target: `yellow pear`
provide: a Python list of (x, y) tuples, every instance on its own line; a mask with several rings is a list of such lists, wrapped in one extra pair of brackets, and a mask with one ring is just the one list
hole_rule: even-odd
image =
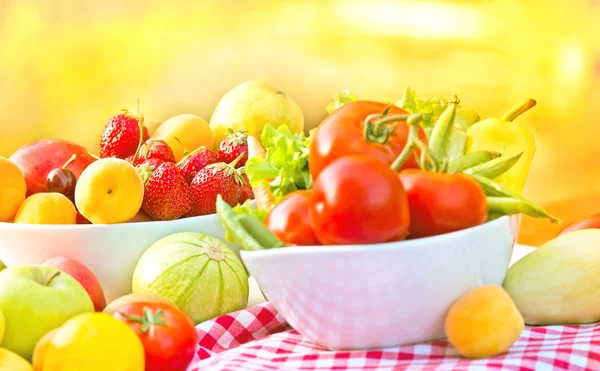
[(292, 134), (304, 131), (304, 116), (302, 110), (294, 100), (281, 91), (263, 82), (255, 81), (247, 81), (233, 88), (223, 96), (217, 105), (210, 120), (210, 126), (213, 133), (214, 147), (217, 148), (226, 135), (228, 128), (238, 131), (244, 130), (256, 138), (260, 138), (264, 125), (269, 124), (276, 128), (282, 125), (287, 125)]

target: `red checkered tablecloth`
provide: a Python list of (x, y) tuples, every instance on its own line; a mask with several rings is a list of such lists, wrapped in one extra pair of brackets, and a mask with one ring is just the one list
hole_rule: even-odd
[(346, 351), (332, 352), (321, 349), (308, 339), (289, 327), (273, 306), (267, 303), (216, 318), (198, 325), (199, 347), (197, 355), (187, 371), (225, 371), (282, 370), (286, 371), (305, 370), (367, 370), (378, 371), (401, 370), (533, 370), (537, 371), (554, 370), (600, 370), (600, 325), (526, 327), (520, 338), (506, 354), (484, 360), (469, 360), (460, 358), (452, 347), (444, 340), (415, 345), (366, 351)]

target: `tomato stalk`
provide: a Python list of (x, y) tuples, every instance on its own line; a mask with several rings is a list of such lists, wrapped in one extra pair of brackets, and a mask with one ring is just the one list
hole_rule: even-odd
[[(409, 133), (407, 142), (404, 148), (398, 157), (394, 161), (391, 166), (392, 170), (397, 171), (402, 168), (403, 165), (412, 153), (415, 148), (419, 148), (423, 156), (427, 157), (435, 172), (438, 168), (438, 162), (431, 152), (428, 146), (419, 139), (418, 134), (419, 125), (423, 118), (423, 115), (419, 114), (413, 114), (408, 117), (407, 122), (409, 126)], [(424, 162), (422, 158), (421, 167), (424, 167)]]
[(144, 307), (142, 316), (129, 315), (119, 312), (123, 317), (133, 322), (136, 322), (142, 324), (140, 331), (143, 333), (147, 333), (153, 326), (162, 325), (166, 325), (163, 316), (163, 309), (159, 309), (154, 314), (150, 308)]
[[(365, 118), (363, 133), (366, 140), (384, 145), (388, 142), (390, 138), (397, 126), (399, 121), (405, 121), (411, 116), (408, 114), (403, 114), (387, 116), (391, 106), (387, 106), (382, 113), (371, 114)], [(391, 125), (386, 125), (390, 123), (394, 123)]]

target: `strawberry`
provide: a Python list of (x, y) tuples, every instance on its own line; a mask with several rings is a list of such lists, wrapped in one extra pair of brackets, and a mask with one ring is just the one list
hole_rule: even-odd
[(145, 184), (142, 208), (150, 217), (156, 220), (172, 220), (177, 219), (187, 214), (191, 208), (190, 188), (175, 164), (170, 162), (162, 162), (156, 167), (151, 162), (161, 161), (157, 159), (150, 159), (146, 163), (139, 166), (138, 171)]
[(100, 146), (100, 158), (113, 157), (124, 159), (135, 153), (140, 141), (141, 133), (143, 142), (149, 138), (147, 129), (143, 124), (143, 117), (131, 114), (127, 110), (123, 110), (123, 113), (117, 115), (111, 118), (106, 124), (101, 137)]
[(244, 166), (248, 158), (248, 146), (247, 142), (248, 136), (246, 131), (234, 131), (229, 127), (227, 137), (219, 144), (219, 153), (220, 161), (228, 163), (233, 161), (241, 155), (243, 155), (242, 159), (237, 164), (237, 168)]
[(197, 173), (208, 165), (213, 164), (219, 162), (218, 155), (209, 149), (205, 147), (201, 147), (190, 153), (186, 151), (184, 158), (177, 164), (187, 182), (190, 184), (194, 178)]
[(226, 202), (232, 206), (236, 205), (241, 197), (244, 180), (239, 171), (235, 167), (241, 156), (229, 164), (222, 162), (208, 165), (199, 171), (193, 179), (190, 186), (192, 201), (190, 216), (196, 216), (216, 213), (216, 204), (217, 196), (220, 194)]
[(162, 140), (156, 139), (149, 139), (140, 147), (138, 157), (147, 160), (152, 158), (156, 158), (164, 162), (171, 162), (176, 163), (175, 158), (172, 150), (166, 142)]
[(253, 200), (254, 198), (254, 194), (248, 178), (245, 172), (242, 176), (244, 180), (244, 184), (242, 186), (242, 193), (238, 202), (238, 203), (242, 204), (247, 200)]

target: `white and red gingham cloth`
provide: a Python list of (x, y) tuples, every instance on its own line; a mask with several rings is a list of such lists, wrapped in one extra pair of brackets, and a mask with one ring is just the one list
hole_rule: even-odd
[(216, 318), (198, 325), (199, 349), (188, 371), (230, 371), (281, 370), (285, 371), (308, 370), (362, 370), (379, 371), (402, 370), (455, 370), (459, 371), (504, 370), (561, 371), (600, 370), (600, 324), (571, 326), (526, 327), (520, 338), (506, 354), (483, 360), (469, 360), (460, 358), (454, 349), (444, 340), (415, 345), (364, 351), (327, 351), (318, 347), (308, 339), (289, 327), (271, 304), (266, 303)]

